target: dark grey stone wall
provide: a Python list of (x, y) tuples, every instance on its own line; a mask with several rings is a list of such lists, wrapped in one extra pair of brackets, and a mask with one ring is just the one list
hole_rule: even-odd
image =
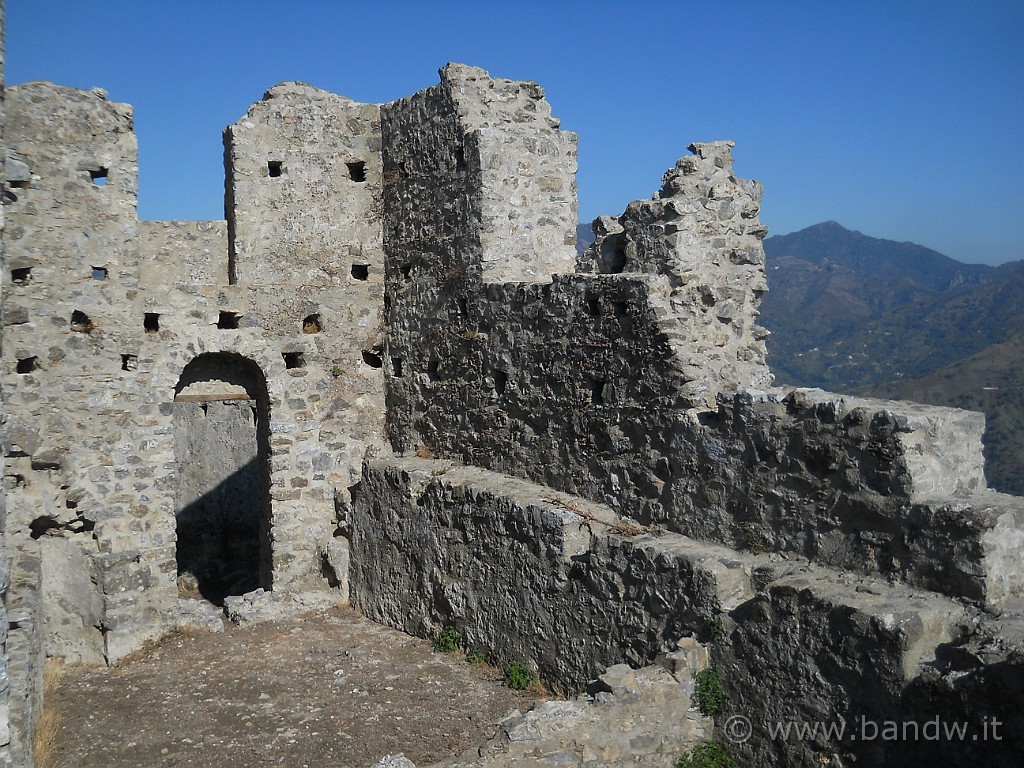
[(486, 649), (495, 663), (526, 662), (561, 693), (577, 692), (604, 667), (625, 661), (641, 667), (675, 648), (676, 641), (711, 622), (747, 585), (738, 563), (726, 564), (726, 550), (701, 546), (676, 534), (657, 537), (622, 534), (641, 530), (617, 518), (610, 509), (521, 480), (470, 467), (423, 459), (394, 459), (367, 462), (350, 521), (352, 532), (351, 599), (368, 617), (426, 638), (451, 625), (464, 635), (468, 646)]
[(489, 164), (495, 160), (476, 143), (478, 112), (502, 126), (506, 115), (484, 99), (463, 103), (480, 85), (476, 72), (450, 69), (439, 85), (383, 108), (384, 205), (387, 431), (396, 452), (451, 458), (494, 469), (607, 504), (624, 516), (741, 550), (791, 552), (830, 566), (874, 573), (970, 599), (997, 603), (1023, 588), (1013, 557), (1024, 509), (1011, 499), (984, 493), (980, 417), (956, 410), (852, 399), (819, 392), (758, 391), (770, 380), (755, 309), (765, 287), (759, 185), (733, 175), (730, 143), (698, 144), (667, 173), (655, 200), (634, 202), (620, 218), (598, 220), (599, 240), (579, 262), (589, 274), (553, 274), (551, 281), (489, 282), (497, 267), (484, 265), (485, 240), (494, 234), (484, 219)]
[[(444, 461), (409, 458), (368, 460), (352, 514), (352, 600), (367, 616), (417, 635), (431, 638), (450, 625), (463, 634), (467, 647), (485, 650), (496, 663), (527, 662), (557, 691), (576, 692), (608, 666), (625, 661), (639, 668), (673, 650), (682, 636), (703, 641), (731, 700), (716, 724), (739, 765), (817, 767), (823, 764), (919, 765), (923, 755), (947, 765), (1018, 765), (1024, 753), (1013, 735), (1024, 723), (1014, 686), (1024, 676), (1023, 629), (1016, 618), (997, 619), (936, 594), (869, 577), (859, 577), (769, 554), (751, 555), (654, 530), (644, 530), (616, 516), (610, 508), (499, 473)], [(923, 724), (936, 718), (949, 725), (963, 721), (970, 729), (965, 740), (862, 739), (864, 721)], [(787, 725), (819, 729), (805, 736), (780, 737), (773, 729)], [(985, 724), (994, 718), (1002, 722), (1002, 740), (982, 740)], [(729, 717), (746, 719), (750, 740), (734, 739), (745, 731), (729, 730)], [(823, 729), (846, 725), (843, 738)]]

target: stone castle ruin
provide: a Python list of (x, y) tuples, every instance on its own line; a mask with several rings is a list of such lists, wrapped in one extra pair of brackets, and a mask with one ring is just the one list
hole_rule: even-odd
[[(728, 747), (741, 766), (913, 765), (932, 755), (944, 764), (1019, 764), (1021, 727), (1024, 501), (986, 489), (979, 413), (772, 387), (757, 304), (766, 287), (758, 184), (733, 174), (730, 142), (698, 143), (666, 173), (658, 193), (594, 224), (597, 241), (576, 256), (576, 136), (561, 130), (537, 84), (494, 79), (481, 69), (451, 63), (436, 86), (386, 105), (361, 104), (298, 82), (277, 85), (225, 132), (225, 221), (140, 221), (136, 214), (137, 160), (130, 105), (41, 81), (6, 88), (3, 101), (3, 230), (4, 668), (0, 736), (4, 764), (29, 766), (45, 657), (110, 664), (175, 628), (218, 621), (219, 606), (253, 594), (325, 593), (378, 621), (426, 638), (451, 625), (499, 661), (526, 661), (556, 693), (577, 694), (609, 667), (612, 698), (637, 690), (636, 678), (673, 672), (685, 688), (696, 666), (712, 664), (730, 695), (729, 713), (751, 720), (753, 735)], [(765, 722), (855, 720), (999, 719), (1007, 738), (962, 743), (771, 738)], [(638, 765), (669, 765), (676, 744), (652, 739), (636, 746)], [(672, 734), (679, 713), (666, 706), (652, 733)], [(705, 734), (726, 740), (724, 715)]]

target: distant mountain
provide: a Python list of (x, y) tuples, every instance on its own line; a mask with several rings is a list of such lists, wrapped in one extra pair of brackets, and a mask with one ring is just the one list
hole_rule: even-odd
[(593, 232), (591, 223), (582, 223), (577, 225), (577, 253), (581, 254), (597, 239)]
[(978, 410), (986, 414), (985, 452), (987, 477), (993, 488), (1024, 496), (1024, 264), (1017, 262), (996, 267), (963, 264), (919, 245), (875, 239), (828, 221), (793, 234), (764, 240), (769, 291), (762, 304), (761, 323), (774, 334), (768, 339), (769, 363), (779, 383)]
[(872, 276), (877, 281), (895, 281), (897, 285), (907, 288), (918, 286), (931, 291), (941, 292), (990, 282), (1000, 271), (999, 267), (964, 264), (928, 248), (909, 242), (899, 242), (869, 237), (859, 232), (846, 229), (834, 221), (827, 221), (787, 235), (768, 237), (764, 244), (767, 257), (791, 256), (821, 267), (832, 264), (847, 268), (859, 274)]
[(762, 303), (761, 323), (774, 334), (768, 339), (769, 362), (780, 384), (815, 386), (838, 391), (893, 379), (919, 377), (1024, 330), (1024, 266), (1019, 262), (998, 267), (963, 264), (923, 246), (872, 238), (828, 221), (789, 235), (766, 238), (765, 247), (769, 291)]
[(1016, 334), (1005, 341), (992, 345), (973, 355), (917, 379), (879, 384), (864, 388), (862, 394), (984, 411), (986, 415), (985, 449), (987, 478), (991, 486), (1003, 492), (1024, 495), (1024, 387), (1024, 334)]

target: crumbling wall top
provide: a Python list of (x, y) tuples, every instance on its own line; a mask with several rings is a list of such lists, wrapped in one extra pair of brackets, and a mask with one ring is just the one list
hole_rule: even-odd
[(574, 133), (561, 131), (541, 88), (533, 82), (491, 78), (485, 70), (460, 64), (449, 64), (440, 71), (442, 84), (451, 94), (465, 139), (472, 188), (467, 190), (479, 203), (479, 237), (483, 278), (487, 282), (547, 282), (552, 274), (571, 273), (575, 270), (577, 137)]
[(351, 267), (366, 268), (379, 276), (382, 270), (380, 195), (381, 177), (379, 106), (357, 102), (301, 82), (284, 82), (268, 90), (262, 100), (252, 105), (245, 115), (225, 131), (231, 283), (253, 285), (349, 285)]

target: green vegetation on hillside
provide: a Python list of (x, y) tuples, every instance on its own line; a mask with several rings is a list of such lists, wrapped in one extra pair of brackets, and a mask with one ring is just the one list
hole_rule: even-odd
[(1024, 436), (1024, 267), (1020, 262), (995, 267), (962, 264), (921, 246), (871, 238), (829, 222), (765, 242), (769, 290), (762, 305), (761, 323), (774, 334), (768, 339), (769, 363), (779, 384), (805, 386), (978, 410), (986, 413), (986, 470), (989, 483), (999, 490), (1024, 496), (1024, 458), (1019, 447)]
[(917, 379), (880, 384), (863, 388), (864, 394), (981, 411), (986, 414), (985, 450), (987, 479), (992, 487), (1004, 492), (1024, 496), (1024, 445), (1024, 335), (1018, 335), (1008, 341), (990, 346), (979, 353)]

